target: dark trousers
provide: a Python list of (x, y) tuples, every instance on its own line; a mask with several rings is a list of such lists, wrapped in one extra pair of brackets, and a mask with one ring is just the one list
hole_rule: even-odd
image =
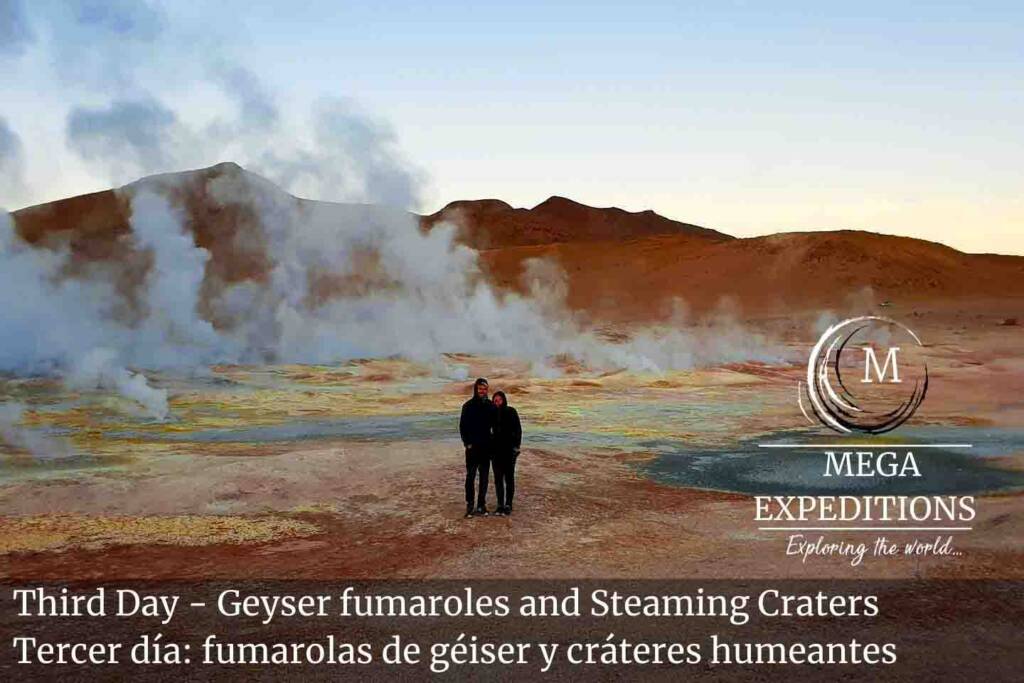
[(512, 453), (502, 453), (494, 455), (495, 487), (499, 507), (512, 506), (515, 490), (515, 477), (516, 455)]
[(474, 503), (474, 495), (475, 479), (479, 476), (479, 490), (476, 495), (476, 507), (485, 507), (490, 465), (490, 458), (486, 448), (479, 446), (475, 446), (466, 450), (466, 469), (465, 492), (467, 505), (471, 507)]

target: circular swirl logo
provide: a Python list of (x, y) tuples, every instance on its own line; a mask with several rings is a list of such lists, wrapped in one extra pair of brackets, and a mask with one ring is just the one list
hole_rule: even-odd
[(803, 414), (812, 422), (804, 403), (805, 390), (810, 410), (821, 423), (838, 432), (880, 434), (897, 428), (911, 417), (923, 401), (928, 389), (928, 371), (921, 341), (913, 331), (898, 322), (878, 316), (863, 316), (845, 320), (830, 327), (822, 335), (812, 350), (807, 365), (806, 386), (801, 381), (798, 399)]

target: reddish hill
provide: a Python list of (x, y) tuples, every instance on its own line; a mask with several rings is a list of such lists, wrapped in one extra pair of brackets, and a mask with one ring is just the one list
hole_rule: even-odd
[(129, 319), (137, 315), (136, 287), (150, 267), (150, 259), (133, 245), (131, 223), (131, 197), (140, 190), (147, 189), (169, 197), (182, 216), (197, 245), (211, 251), (204, 287), (216, 287), (227, 282), (264, 279), (269, 269), (259, 231), (258, 202), (275, 201), (298, 208), (300, 201), (270, 183), (232, 163), (222, 163), (208, 168), (147, 177), (123, 187), (64, 199), (22, 209), (12, 214), (18, 235), (29, 244), (45, 247), (66, 246), (71, 256), (67, 275), (83, 274), (96, 260), (117, 264), (113, 271), (118, 290), (128, 299), (130, 310), (118, 311), (119, 316)]
[(494, 199), (452, 202), (438, 212), (422, 218), (422, 224), (428, 229), (444, 221), (455, 223), (459, 227), (458, 237), (463, 243), (478, 249), (485, 249), (572, 242), (584, 242), (629, 239), (657, 235), (676, 235), (714, 242), (734, 239), (717, 231), (669, 219), (649, 210), (635, 213), (616, 208), (597, 208), (588, 206), (563, 197), (553, 196), (531, 209), (513, 207), (502, 201)]
[[(497, 200), (454, 202), (440, 212), (420, 219), (425, 230), (445, 219), (459, 223), (458, 239), (481, 250), (483, 269), (500, 288), (521, 289), (524, 261), (533, 258), (552, 259), (566, 272), (570, 306), (612, 320), (638, 320), (662, 317), (676, 296), (697, 310), (711, 307), (730, 296), (745, 310), (785, 314), (791, 311), (838, 307), (852, 294), (870, 286), (876, 301), (891, 300), (900, 304), (980, 299), (1006, 301), (1014, 316), (1024, 299), (1024, 257), (966, 254), (937, 243), (856, 231), (789, 233), (739, 240), (712, 230), (667, 219), (650, 211), (635, 213), (590, 207), (554, 196), (533, 209), (517, 209)], [(150, 266), (148, 256), (133, 247), (130, 226), (131, 194), (145, 187), (168, 196), (182, 213), (196, 243), (211, 252), (203, 287), (209, 292), (238, 281), (265, 281), (270, 271), (260, 216), (270, 214), (282, 229), (299, 230), (310, 221), (329, 222), (336, 216), (358, 214), (358, 222), (369, 226), (397, 212), (377, 207), (299, 200), (234, 164), (226, 163), (199, 170), (145, 178), (121, 189), (68, 198), (13, 213), (18, 234), (33, 245), (67, 245), (72, 255), (69, 276), (96, 260), (116, 263), (117, 282), (133, 309), (132, 293)], [(329, 272), (311, 273), (313, 294), (320, 299), (354, 292), (350, 282), (335, 282)], [(378, 272), (360, 283), (361, 291), (388, 280)], [(373, 257), (359, 258), (372, 272)], [(127, 310), (119, 313), (129, 319), (139, 311)]]
[(697, 310), (708, 310), (729, 297), (745, 310), (770, 313), (842, 307), (869, 286), (876, 302), (891, 301), (905, 312), (909, 305), (973, 299), (999, 299), (1018, 307), (1024, 304), (1024, 257), (963, 253), (943, 245), (916, 239), (845, 230), (825, 232), (785, 233), (755, 238), (703, 243), (681, 236), (663, 235), (619, 242), (572, 243), (493, 250), (482, 255), (489, 275), (499, 286), (521, 290), (524, 261), (535, 257), (556, 261), (567, 274), (569, 305), (610, 320), (633, 320), (657, 318), (666, 315), (675, 296)]

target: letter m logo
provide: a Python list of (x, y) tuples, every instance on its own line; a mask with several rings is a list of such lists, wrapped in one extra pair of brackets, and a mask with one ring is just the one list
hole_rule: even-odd
[(892, 379), (888, 381), (891, 383), (901, 383), (898, 372), (897, 353), (901, 347), (890, 347), (886, 356), (884, 364), (880, 367), (874, 349), (868, 345), (863, 347), (865, 353), (864, 370), (864, 378), (861, 383), (873, 383), (874, 381), (871, 377), (871, 370), (873, 365), (875, 376), (879, 382), (885, 382), (891, 363), (892, 373)]

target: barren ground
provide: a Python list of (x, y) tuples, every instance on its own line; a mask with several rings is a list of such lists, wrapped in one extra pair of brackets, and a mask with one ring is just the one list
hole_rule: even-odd
[[(203, 378), (158, 378), (171, 391), (173, 420), (160, 424), (132, 414), (131, 406), (112, 396), (72, 394), (41, 380), (8, 380), (1, 386), (6, 398), (27, 405), (20, 427), (75, 454), (45, 459), (7, 443), (0, 486), (0, 573), (7, 578), (123, 579), (127, 578), (584, 577), (1024, 577), (1024, 503), (1019, 486), (980, 497), (974, 531), (957, 536), (958, 557), (874, 559), (853, 570), (845, 558), (814, 558), (806, 563), (784, 555), (785, 535), (758, 531), (750, 495), (682, 487), (659, 481), (644, 468), (662, 452), (649, 444), (677, 443), (727, 455), (756, 437), (807, 427), (792, 398), (802, 365), (742, 364), (664, 374), (594, 373), (571, 367), (559, 378), (530, 377), (526, 365), (501, 359), (450, 356), (440, 368), (393, 360), (363, 361), (340, 366), (219, 367)], [(985, 455), (985, 466), (1015, 473), (1023, 466), (1024, 358), (1019, 354), (1021, 327), (997, 325), (994, 317), (958, 321), (957, 312), (925, 313), (916, 329), (928, 343), (933, 388), (913, 423), (916, 428), (987, 429), (1003, 436), (1003, 444)], [(489, 375), (494, 389), (505, 388), (523, 416), (526, 435), (514, 516), (461, 519), (463, 460), (455, 429), (459, 406), (468, 394), (468, 382), (450, 375)], [(798, 359), (805, 345), (792, 340), (784, 350)]]

